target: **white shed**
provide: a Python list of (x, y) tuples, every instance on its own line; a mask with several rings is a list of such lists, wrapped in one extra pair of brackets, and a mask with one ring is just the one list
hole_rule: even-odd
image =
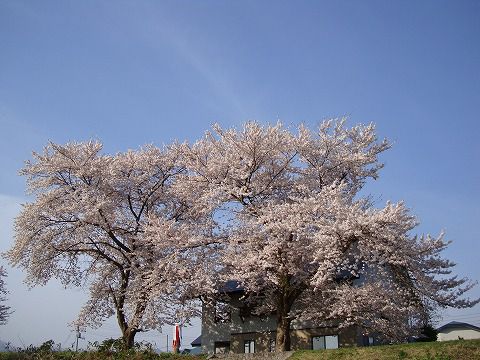
[(453, 321), (437, 329), (438, 334), (437, 341), (443, 341), (465, 339), (480, 339), (480, 327), (475, 326), (467, 323)]

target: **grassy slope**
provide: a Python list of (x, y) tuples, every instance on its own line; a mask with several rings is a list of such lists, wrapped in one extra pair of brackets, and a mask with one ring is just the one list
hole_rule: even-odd
[(205, 356), (198, 356), (178, 355), (166, 353), (158, 355), (153, 353), (129, 352), (110, 354), (94, 352), (79, 352), (77, 353), (69, 351), (62, 352), (47, 352), (25, 353), (0, 353), (0, 360), (205, 360)]
[[(404, 359), (427, 360), (480, 360), (480, 339), (478, 340), (464, 340), (444, 342), (420, 343), (383, 346), (344, 348), (333, 350), (325, 350), (315, 351), (309, 350), (297, 351), (288, 360), (400, 360)], [(168, 354), (124, 353), (109, 356), (105, 354), (93, 352), (86, 352), (74, 353), (69, 351), (57, 353), (35, 353), (31, 354), (19, 353), (0, 353), (0, 360), (102, 360), (106, 359), (115, 360), (205, 360), (204, 356), (197, 357)]]
[(405, 359), (428, 360), (480, 360), (480, 340), (461, 340), (457, 341), (421, 343), (368, 347), (343, 348), (334, 350), (326, 350), (314, 351), (310, 350), (298, 351), (288, 360), (382, 360), (396, 360)]

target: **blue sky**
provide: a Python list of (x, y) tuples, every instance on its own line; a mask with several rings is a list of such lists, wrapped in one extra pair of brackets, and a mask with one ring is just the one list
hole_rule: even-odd
[[(254, 119), (266, 123), (280, 120), (293, 128), (302, 121), (312, 127), (325, 118), (348, 115), (350, 124), (376, 122), (379, 136), (389, 138), (395, 146), (381, 158), (386, 164), (379, 180), (369, 184), (366, 190), (381, 204), (388, 200), (404, 200), (421, 221), (418, 232), (438, 234), (443, 228), (453, 243), (445, 255), (458, 262), (458, 274), (480, 281), (480, 232), (479, 228), (480, 172), (478, 165), (480, 128), (478, 110), (480, 100), (480, 2), (476, 1), (137, 1), (4, 1), (0, 2), (0, 161), (2, 168), (0, 179), (0, 250), (7, 250), (12, 244), (12, 223), (21, 202), (26, 201), (24, 180), (17, 175), (24, 161), (50, 140), (60, 143), (96, 138), (104, 142), (106, 152), (114, 153), (149, 143), (160, 145), (177, 139), (191, 141), (199, 137), (216, 121), (224, 126), (240, 126), (245, 120)], [(74, 318), (85, 296), (81, 290), (64, 290), (56, 283), (26, 291), (20, 272), (9, 268), (10, 305), (16, 310), (8, 325), (0, 326), (0, 339), (17, 345), (42, 342), (51, 338), (68, 346), (75, 339), (65, 324)], [(461, 311), (447, 310), (444, 321), (458, 320), (480, 325), (480, 308)], [(85, 333), (88, 341), (119, 335), (114, 323), (107, 323), (102, 329)], [(151, 333), (145, 338), (165, 346), (165, 334)], [(187, 334), (189, 340), (199, 333), (198, 325)], [(478, 286), (470, 295), (480, 297)]]

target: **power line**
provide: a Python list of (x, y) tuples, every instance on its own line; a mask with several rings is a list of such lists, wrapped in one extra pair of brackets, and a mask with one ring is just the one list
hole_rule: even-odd
[(71, 330), (69, 334), (67, 337), (61, 344), (66, 344), (70, 338), (72, 334)]
[(82, 337), (80, 330), (80, 328), (77, 324), (76, 331), (76, 339), (75, 352), (79, 351), (78, 350), (78, 340), (80, 339), (85, 340), (85, 337)]
[(18, 335), (17, 333), (17, 337), (25, 350), (26, 348), (26, 347), (24, 343), (20, 337), (19, 333)]

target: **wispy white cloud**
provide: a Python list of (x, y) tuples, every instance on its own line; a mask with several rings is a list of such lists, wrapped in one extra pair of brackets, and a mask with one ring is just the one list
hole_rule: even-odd
[[(156, 6), (151, 5), (151, 7), (142, 9), (142, 16), (135, 19), (139, 19), (132, 28), (138, 31), (137, 35), (151, 48), (156, 51), (160, 56), (164, 56), (166, 45), (172, 52), (186, 63), (204, 79), (207, 86), (206, 91), (210, 90), (217, 98), (212, 100), (211, 106), (219, 108), (218, 99), (223, 99), (221, 108), (230, 107), (232, 113), (237, 117), (246, 114), (246, 109), (242, 100), (235, 88), (234, 81), (226, 67), (216, 68), (212, 59), (212, 54), (207, 54), (207, 50), (197, 40), (202, 29), (194, 29), (190, 28), (186, 25), (177, 24), (173, 18), (167, 13), (166, 9), (161, 9)], [(221, 55), (221, 48), (214, 49), (217, 55)]]

